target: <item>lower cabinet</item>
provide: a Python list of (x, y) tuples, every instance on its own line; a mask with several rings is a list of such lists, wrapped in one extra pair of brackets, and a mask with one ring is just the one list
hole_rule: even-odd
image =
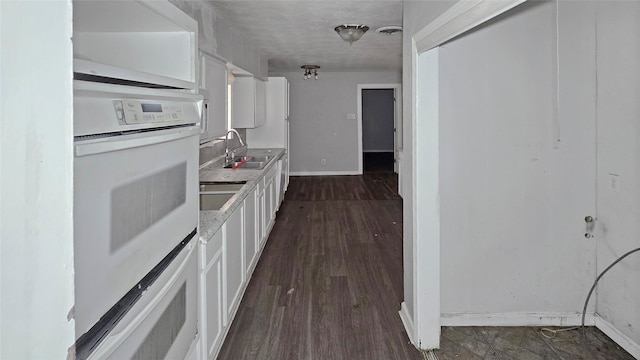
[(259, 190), (257, 196), (257, 201), (256, 203), (258, 208), (257, 211), (257, 237), (259, 244), (260, 248), (266, 239), (266, 223), (265, 200), (265, 195), (264, 186), (259, 186)]
[(220, 228), (208, 242), (200, 245), (200, 254), (201, 258), (200, 265), (200, 302), (201, 306), (200, 313), (200, 319), (201, 341), (203, 349), (203, 353), (200, 359), (211, 359), (215, 357), (222, 343), (225, 328), (223, 305), (223, 281), (222, 277), (223, 249), (223, 232)]
[(245, 270), (246, 278), (250, 278), (249, 277), (257, 260), (258, 250), (257, 231), (256, 192), (255, 188), (244, 200), (245, 221), (244, 225), (245, 245)]
[(239, 304), (242, 294), (245, 275), (244, 266), (244, 229), (243, 229), (244, 208), (241, 204), (227, 220), (223, 226), (225, 235), (223, 248), (225, 263), (224, 261), (226, 293), (226, 319), (230, 319), (234, 316), (235, 309)]
[(201, 336), (200, 341), (202, 350), (198, 352), (202, 360), (211, 360), (216, 358), (242, 298), (244, 291), (274, 223), (278, 199), (277, 193), (276, 168), (274, 165), (263, 178), (258, 180), (257, 185), (233, 212), (217, 232), (207, 241), (202, 241), (200, 245), (200, 326)]

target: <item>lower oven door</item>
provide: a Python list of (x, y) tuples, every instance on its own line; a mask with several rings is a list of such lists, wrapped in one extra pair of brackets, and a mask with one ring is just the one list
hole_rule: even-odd
[(77, 359), (131, 359), (142, 360), (185, 359), (197, 335), (197, 242), (194, 238), (170, 264), (135, 304), (109, 333), (91, 352), (87, 357), (85, 353), (77, 353)]
[(98, 139), (75, 141), (74, 178), (74, 238), (75, 284), (75, 314), (76, 334), (81, 335), (88, 331), (104, 314), (142, 279), (155, 266), (184, 239), (196, 231), (198, 218), (198, 160), (199, 128), (192, 126)]

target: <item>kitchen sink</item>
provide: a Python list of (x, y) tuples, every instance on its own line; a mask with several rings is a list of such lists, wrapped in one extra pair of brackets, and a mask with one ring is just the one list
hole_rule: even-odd
[(219, 210), (236, 194), (235, 193), (214, 194), (200, 193), (200, 210), (210, 211), (211, 210)]
[(224, 168), (229, 168), (244, 169), (250, 170), (262, 169), (269, 162), (267, 161), (254, 161), (252, 158), (251, 160), (243, 163), (241, 162), (231, 162), (224, 166)]
[(236, 157), (230, 162), (225, 165), (224, 168), (249, 169), (253, 170), (260, 169), (264, 168), (266, 164), (274, 158), (274, 156), (268, 156), (270, 155), (262, 156), (259, 155), (255, 156), (242, 156)]
[(246, 182), (235, 182), (231, 183), (225, 182), (200, 182), (200, 210), (219, 210), (243, 187)]
[(273, 160), (273, 156), (252, 156), (250, 160), (252, 162), (261, 162), (268, 163), (272, 158)]
[(224, 182), (219, 183), (213, 182), (200, 182), (200, 192), (231, 192), (235, 193), (243, 187), (246, 182), (232, 182), (234, 183)]

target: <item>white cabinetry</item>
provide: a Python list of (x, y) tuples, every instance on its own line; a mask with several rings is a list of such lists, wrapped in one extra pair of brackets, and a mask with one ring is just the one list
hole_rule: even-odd
[(261, 179), (258, 185), (257, 200), (257, 219), (256, 223), (257, 227), (257, 237), (260, 247), (262, 246), (263, 242), (266, 238), (266, 230), (265, 223), (266, 225), (265, 212), (265, 200), (264, 179)]
[(288, 83), (286, 78), (282, 77), (269, 77), (266, 87), (266, 117), (264, 125), (258, 128), (247, 130), (247, 142), (251, 148), (283, 148), (288, 149), (289, 145), (289, 112)]
[(202, 122), (202, 126), (201, 143), (205, 142), (214, 138), (226, 135), (228, 129), (227, 122), (227, 84), (228, 78), (226, 65), (204, 54), (201, 58), (201, 87), (206, 91), (202, 91), (205, 101), (205, 107)]
[(253, 270), (253, 266), (255, 265), (259, 251), (257, 239), (257, 229), (256, 222), (257, 224), (256, 199), (256, 189), (253, 189), (244, 201), (245, 217), (244, 232), (245, 230), (245, 262), (246, 278), (248, 279)]
[(224, 332), (223, 289), (223, 230), (219, 229), (206, 243), (201, 244), (200, 279), (201, 308), (200, 317), (201, 341), (204, 346), (202, 359), (214, 359), (222, 343)]
[(224, 247), (225, 258), (224, 267), (225, 271), (226, 299), (226, 315), (228, 320), (232, 319), (235, 311), (241, 299), (245, 275), (244, 266), (244, 208), (240, 205), (227, 220), (224, 225), (225, 234), (224, 239)]
[(277, 167), (275, 166), (268, 170), (263, 180), (264, 186), (262, 205), (262, 229), (261, 246), (263, 246), (267, 239), (275, 220), (276, 200), (277, 200), (275, 191)]
[(256, 186), (233, 212), (217, 232), (207, 241), (202, 241), (200, 259), (200, 311), (202, 360), (211, 360), (216, 358), (240, 303), (249, 280), (275, 221), (275, 201), (277, 166), (272, 165), (263, 177), (257, 180)]
[(236, 77), (233, 84), (232, 109), (232, 127), (237, 128), (255, 128), (261, 126), (265, 123), (266, 111), (266, 82), (253, 77)]
[(285, 153), (278, 165), (280, 175), (276, 181), (275, 185), (276, 211), (283, 198), (289, 182), (289, 170), (288, 166), (289, 150), (289, 83), (285, 77), (269, 77), (266, 90), (266, 107), (267, 113), (265, 123), (262, 127), (246, 130), (247, 142), (251, 148), (285, 148)]
[(137, 81), (193, 90), (197, 90), (196, 68), (198, 27), (196, 21), (167, 1), (137, 0), (139, 1), (73, 1), (73, 34), (74, 72), (88, 76), (96, 76)]

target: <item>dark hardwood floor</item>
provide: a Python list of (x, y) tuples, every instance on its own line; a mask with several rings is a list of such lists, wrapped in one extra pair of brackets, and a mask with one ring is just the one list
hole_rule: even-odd
[(286, 197), (278, 213), (275, 225), (241, 303), (238, 312), (220, 352), (219, 359), (422, 359), (421, 354), (410, 344), (398, 314), (403, 292), (402, 255), (402, 204), (397, 192), (397, 179), (394, 173), (375, 173), (361, 176), (313, 177), (292, 177)]

